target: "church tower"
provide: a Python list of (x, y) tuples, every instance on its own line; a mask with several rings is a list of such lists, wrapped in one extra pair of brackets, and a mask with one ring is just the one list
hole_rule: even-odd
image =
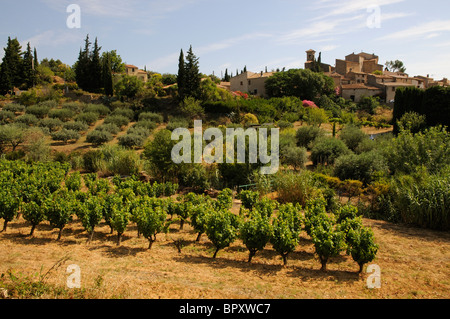
[(307, 51), (306, 50), (307, 58), (307, 62), (314, 62), (315, 60), (315, 54), (317, 52), (311, 49)]

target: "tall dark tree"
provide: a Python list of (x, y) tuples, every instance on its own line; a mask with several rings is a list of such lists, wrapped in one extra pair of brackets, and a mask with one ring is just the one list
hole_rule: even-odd
[(228, 69), (226, 69), (225, 74), (223, 80), (225, 82), (230, 82), (230, 77), (228, 73)]
[(24, 52), (23, 57), (22, 71), (23, 81), (24, 84), (27, 89), (32, 87), (35, 83), (35, 74), (33, 64), (33, 56), (31, 50), (30, 43), (28, 43), (27, 46), (27, 50)]
[(105, 95), (109, 96), (113, 96), (114, 92), (113, 83), (112, 69), (111, 62), (111, 57), (109, 53), (105, 53), (107, 54), (103, 56), (103, 65), (102, 76), (103, 84)]
[(102, 83), (102, 66), (100, 57), (100, 53), (101, 47), (98, 46), (98, 42), (96, 37), (95, 41), (91, 59), (90, 67), (89, 71), (90, 75), (91, 87), (91, 92), (99, 92), (103, 86)]
[(186, 76), (185, 63), (183, 50), (181, 49), (179, 60), (178, 73), (177, 79), (178, 89), (179, 95), (181, 99), (184, 99), (186, 90)]
[(191, 45), (186, 57), (185, 70), (185, 76), (186, 90), (185, 95), (196, 98), (200, 96), (201, 92), (200, 87), (201, 81), (201, 77), (199, 69), (199, 60), (194, 54), (192, 49), (192, 45)]
[(34, 62), (34, 69), (35, 69), (39, 66), (38, 55), (37, 57), (37, 52), (36, 48), (34, 48), (34, 52), (33, 56)]
[(21, 48), (20, 44), (16, 37), (14, 40), (8, 37), (7, 47), (4, 49), (5, 53), (2, 61), (0, 73), (0, 94), (6, 94), (11, 91), (12, 91), (14, 87), (19, 87), (22, 83), (22, 64), (23, 62)]
[(90, 83), (91, 85), (90, 76), (90, 48), (91, 43), (89, 40), (89, 35), (86, 36), (85, 42), (85, 46), (84, 50), (80, 49), (78, 61), (76, 62), (75, 69), (76, 82), (81, 89), (88, 91), (90, 90)]
[(84, 50), (80, 50), (78, 61), (74, 67), (75, 69), (75, 75), (76, 81), (79, 87), (84, 90), (90, 92), (100, 92), (103, 86), (102, 69), (102, 64), (100, 56), (100, 52), (101, 48), (98, 44), (97, 37), (95, 41), (93, 48), (91, 50), (91, 43), (89, 40), (89, 35), (87, 35), (85, 42), (85, 46)]

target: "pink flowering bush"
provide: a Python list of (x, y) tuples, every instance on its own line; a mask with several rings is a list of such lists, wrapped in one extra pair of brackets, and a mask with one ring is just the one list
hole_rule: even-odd
[(303, 102), (303, 106), (305, 107), (318, 108), (318, 107), (313, 101), (305, 100)]

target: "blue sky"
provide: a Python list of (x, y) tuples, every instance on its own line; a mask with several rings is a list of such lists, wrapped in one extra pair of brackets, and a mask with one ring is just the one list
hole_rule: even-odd
[[(93, 39), (97, 37), (103, 50), (117, 50), (125, 62), (162, 73), (176, 73), (180, 49), (186, 51), (192, 44), (194, 52), (200, 59), (200, 69), (202, 73), (220, 75), (226, 68), (234, 73), (246, 66), (249, 71), (260, 72), (266, 67), (270, 70), (278, 68), (303, 68), (306, 57), (305, 50), (312, 49), (322, 53), (322, 61), (334, 65), (336, 58), (342, 59), (350, 53), (364, 52), (378, 54), (381, 65), (390, 60), (400, 59), (404, 62), (410, 75), (429, 75), (437, 79), (450, 76), (450, 2), (446, 0), (421, 1), (417, 0), (317, 0), (313, 1), (293, 0), (268, 1), (264, 0), (146, 0), (0, 0), (0, 46), (5, 46), (8, 36), (17, 37), (24, 47), (28, 41), (37, 49), (39, 58), (57, 58), (72, 66), (87, 34)], [(81, 9), (81, 29), (69, 29), (66, 24), (69, 14), (65, 11), (70, 4), (78, 4)], [(379, 25), (367, 22), (380, 22)]]

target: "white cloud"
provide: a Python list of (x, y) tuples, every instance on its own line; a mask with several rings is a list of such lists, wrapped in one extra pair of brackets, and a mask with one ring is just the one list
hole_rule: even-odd
[(364, 15), (358, 15), (347, 18), (337, 19), (325, 19), (320, 21), (314, 22), (300, 29), (292, 31), (280, 36), (278, 40), (280, 43), (291, 44), (300, 40), (305, 39), (309, 40), (322, 37), (334, 36), (348, 33), (353, 32), (367, 25), (365, 23)]
[(347, 15), (355, 14), (355, 13), (363, 11), (367, 13), (368, 9), (374, 6), (379, 6), (380, 8), (384, 6), (400, 3), (407, 0), (368, 0), (370, 1), (352, 0), (337, 1), (331, 0), (322, 0), (317, 2), (315, 8), (321, 11), (325, 11), (325, 13), (320, 15), (321, 16), (314, 19), (323, 19), (336, 16)]
[[(270, 34), (258, 33), (251, 33), (217, 42), (212, 43), (205, 45), (197, 47), (193, 47), (194, 53), (198, 56), (203, 56), (213, 52), (220, 51), (240, 44), (247, 41), (265, 38), (269, 38), (272, 36)], [(180, 52), (176, 52), (152, 61), (147, 65), (151, 65), (152, 69), (160, 69), (165, 68), (171, 66), (177, 65)]]
[(209, 53), (226, 49), (247, 41), (256, 40), (266, 38), (271, 38), (272, 36), (271, 34), (263, 33), (253, 33), (227, 39), (222, 41), (209, 44), (204, 46), (198, 47), (195, 51), (200, 55), (204, 55)]
[(68, 30), (63, 32), (59, 31), (58, 32), (51, 30), (43, 32), (32, 37), (24, 40), (21, 43), (22, 47), (26, 47), (27, 43), (30, 42), (31, 47), (48, 46), (55, 47), (60, 46), (71, 43), (76, 43), (82, 41), (84, 37), (82, 34), (73, 30)]
[(387, 35), (382, 37), (378, 38), (378, 40), (419, 40), (430, 36), (435, 37), (437, 33), (442, 32), (450, 32), (450, 20), (437, 20), (418, 25), (396, 32)]
[(385, 21), (395, 19), (403, 18), (415, 15), (415, 13), (396, 12), (391, 12), (393, 13), (383, 13), (381, 14), (381, 18), (382, 22)]

